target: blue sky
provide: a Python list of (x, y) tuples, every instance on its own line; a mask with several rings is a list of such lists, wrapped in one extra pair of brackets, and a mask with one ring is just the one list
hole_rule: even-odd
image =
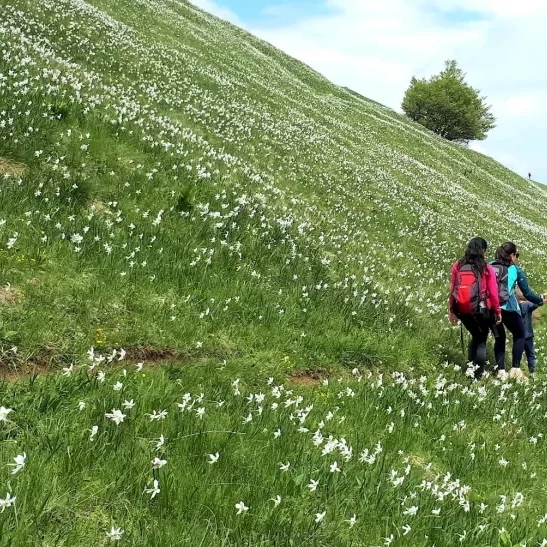
[[(322, 0), (293, 1), (251, 0), (220, 0), (217, 4), (225, 7), (235, 14), (248, 25), (257, 24), (271, 26), (288, 23), (318, 16), (333, 15), (337, 12), (335, 7)], [(484, 12), (455, 7), (451, 9), (444, 10), (431, 5), (431, 13), (448, 23), (465, 23), (484, 19), (489, 16)]]
[(485, 141), (472, 143), (472, 148), (489, 155), (524, 176), (531, 172), (535, 180), (547, 183), (547, 73), (544, 56), (547, 49), (547, 0), (256, 0), (192, 0), (196, 5), (243, 27), (311, 66), (339, 85), (347, 86), (372, 99), (398, 110), (405, 90), (412, 76), (428, 76), (439, 71), (446, 59), (456, 59), (467, 74), (469, 83), (479, 88), (488, 99), (498, 120), (497, 126)]
[(226, 0), (226, 1), (217, 2), (229, 9), (244, 21), (247, 25), (258, 24), (262, 26), (273, 26), (290, 23), (296, 19), (304, 19), (320, 15), (328, 15), (336, 12), (321, 0), (311, 0), (299, 2), (280, 2), (265, 0)]

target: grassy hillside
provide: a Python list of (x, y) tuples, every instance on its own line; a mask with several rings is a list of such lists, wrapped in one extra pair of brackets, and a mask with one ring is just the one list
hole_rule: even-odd
[[(335, 546), (450, 547), (456, 545), (479, 547), (540, 546), (547, 535), (546, 494), (543, 486), (547, 473), (545, 439), (546, 383), (538, 381), (533, 388), (495, 381), (471, 386), (446, 363), (435, 377), (413, 378), (400, 373), (383, 377), (367, 372), (316, 382), (315, 387), (286, 384), (283, 374), (250, 382), (241, 377), (241, 364), (209, 362), (196, 366), (136, 370), (130, 363), (125, 368), (108, 366), (97, 353), (86, 363), (106, 372), (90, 375), (86, 366), (57, 375), (0, 386), (0, 401), (13, 411), (1, 423), (0, 508), (9, 492), (16, 502), (0, 511), (0, 545), (28, 547), (51, 545), (81, 547), (117, 544), (107, 536), (119, 537), (119, 544), (145, 547), (186, 546)], [(14, 475), (16, 457), (25, 455), (24, 466)]]
[[(535, 546), (547, 545), (545, 424), (547, 383), (543, 379), (546, 328), (539, 322), (536, 337), (540, 374), (533, 384), (522, 385), (490, 379), (473, 384), (460, 372), (459, 332), (449, 327), (446, 314), (448, 272), (470, 237), (482, 234), (494, 247), (508, 238), (516, 241), (533, 288), (547, 289), (547, 203), (545, 191), (486, 157), (441, 140), (383, 106), (343, 89), (250, 35), (177, 0), (7, 0), (0, 9), (0, 355), (5, 381), (0, 382), (0, 545), (82, 547), (119, 544), (147, 547), (210, 546)], [(19, 377), (28, 363), (59, 372)]]
[(509, 238), (518, 242), (533, 288), (546, 289), (546, 194), (485, 156), (444, 142), (386, 108), (332, 84), (313, 71), (244, 32), (179, 1), (125, 0), (61, 1), (8, 0), (0, 24), (0, 171), (0, 261), (3, 291), (1, 336), (5, 362), (69, 362), (92, 346), (107, 348), (123, 346), (134, 356), (168, 351), (191, 356), (258, 356), (269, 361), (287, 355), (304, 366), (336, 363), (434, 366), (458, 344), (445, 319), (447, 271), (470, 237), (479, 233), (495, 245)]

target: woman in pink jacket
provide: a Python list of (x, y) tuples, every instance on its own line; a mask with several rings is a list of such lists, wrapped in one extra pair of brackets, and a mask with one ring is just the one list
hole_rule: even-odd
[(489, 332), (494, 322), (497, 324), (501, 323), (501, 310), (498, 292), (498, 286), (494, 269), (486, 262), (485, 255), (487, 248), (487, 242), (482, 238), (473, 238), (468, 244), (463, 258), (454, 264), (452, 268), (450, 297), (449, 298), (449, 314), (451, 323), (455, 325), (460, 321), (471, 336), (468, 351), (468, 363), (473, 363), (475, 370), (475, 378), (481, 378), (486, 362), (486, 345)]

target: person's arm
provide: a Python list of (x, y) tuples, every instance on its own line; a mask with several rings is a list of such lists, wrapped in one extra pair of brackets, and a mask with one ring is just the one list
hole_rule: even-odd
[(457, 262), (452, 266), (451, 275), (451, 279), (449, 299), (448, 303), (449, 309), (449, 319), (452, 325), (456, 325), (458, 321), (457, 317), (454, 314), (454, 299), (453, 295), (457, 270)]
[(487, 265), (487, 269), (488, 273), (487, 278), (487, 290), (490, 301), (491, 308), (497, 316), (501, 314), (501, 309), (500, 302), (499, 298), (498, 285), (495, 272), (491, 265)]
[(521, 291), (526, 299), (534, 304), (538, 306), (543, 306), (544, 302), (543, 298), (532, 291), (528, 284), (527, 278), (523, 271), (517, 268), (517, 283)]
[(451, 274), (451, 280), (449, 298), (449, 312), (453, 314), (453, 308), (454, 300), (453, 295), (455, 283), (457, 264), (452, 265)]
[(539, 307), (538, 305), (531, 302), (525, 301), (527, 302), (520, 302), (520, 306), (523, 313), (523, 315), (534, 312)]

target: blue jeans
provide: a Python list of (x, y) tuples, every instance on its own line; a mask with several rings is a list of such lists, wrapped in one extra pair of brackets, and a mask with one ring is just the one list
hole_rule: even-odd
[(536, 358), (534, 346), (534, 337), (526, 338), (525, 343), (525, 351), (527, 358), (528, 366), (530, 373), (535, 373)]

